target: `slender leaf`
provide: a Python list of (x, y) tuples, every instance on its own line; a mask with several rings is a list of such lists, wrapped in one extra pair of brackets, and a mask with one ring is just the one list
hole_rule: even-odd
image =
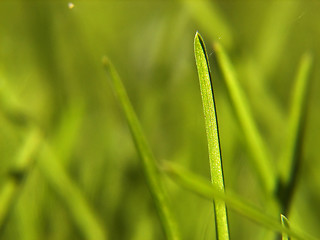
[(312, 57), (308, 54), (306, 54), (302, 57), (295, 81), (295, 84), (291, 101), (291, 107), (288, 125), (288, 139), (280, 164), (280, 175), (285, 185), (292, 181), (291, 177), (294, 177), (293, 172), (298, 160), (298, 154), (301, 150), (302, 143), (300, 138), (303, 130), (304, 119), (306, 114), (306, 107), (307, 89), (312, 62)]
[(67, 207), (74, 221), (85, 236), (87, 240), (88, 239), (105, 240), (107, 235), (106, 234), (106, 229), (102, 227), (93, 210), (83, 195), (81, 191), (72, 180), (64, 169), (59, 161), (55, 156), (51, 148), (47, 143), (43, 143), (40, 152), (40, 158), (38, 162), (39, 167), (42, 173), (56, 192), (61, 198), (63, 202)]
[[(20, 185), (21, 179), (32, 162), (34, 154), (40, 150), (40, 158), (37, 163), (41, 171), (48, 181), (49, 183), (56, 191), (68, 208), (74, 221), (87, 239), (106, 240), (106, 230), (102, 227), (82, 193), (73, 182), (55, 156), (48, 143), (44, 140), (40, 142), (42, 131), (23, 110), (23, 108), (19, 108), (17, 109), (11, 106), (19, 105), (20, 103), (18, 99), (16, 99), (15, 105), (5, 104), (7, 103), (3, 101), (6, 117), (11, 119), (12, 108), (13, 108), (16, 116), (25, 116), (24, 121), (25, 122), (24, 126), (31, 126), (30, 135), (28, 137), (24, 146), (19, 153), (16, 164), (11, 174), (2, 191), (0, 198), (0, 214), (4, 215), (7, 214), (7, 210), (12, 203), (11, 202), (17, 199), (15, 196)], [(8, 87), (5, 90), (6, 95), (2, 97), (2, 93), (0, 90), (0, 98), (3, 97), (10, 99), (12, 93)], [(20, 121), (11, 121), (15, 126), (20, 125)], [(2, 220), (0, 216), (0, 222)]]
[(209, 183), (204, 179), (183, 168), (178, 165), (172, 163), (167, 162), (163, 164), (162, 169), (174, 180), (179, 184), (192, 192), (197, 194), (205, 198), (217, 200), (218, 199), (224, 201), (230, 209), (232, 209), (240, 214), (245, 217), (269, 229), (280, 233), (282, 232), (287, 234), (292, 237), (299, 239), (310, 240), (315, 240), (315, 238), (305, 233), (293, 228), (289, 229), (283, 227), (279, 220), (273, 217), (266, 214), (266, 208), (262, 211), (248, 203), (244, 201), (238, 196), (230, 191), (226, 192), (222, 192), (221, 190)]
[[(204, 43), (199, 33), (196, 33), (194, 41), (194, 47), (196, 63), (198, 71), (204, 113), (207, 136), (209, 154), (210, 166), (211, 180), (213, 185), (219, 190), (224, 191), (224, 183), (222, 165), (222, 161), (220, 149), (220, 145), (219, 134), (216, 110), (211, 75), (206, 51)], [(216, 222), (218, 239), (229, 239), (229, 232), (228, 225), (227, 212), (226, 207), (224, 202), (218, 200), (214, 202), (215, 216), (215, 220)]]
[[(285, 216), (281, 214), (281, 222), (283, 227), (289, 229), (289, 224), (288, 220)], [(282, 233), (282, 240), (290, 240), (290, 237), (286, 234), (288, 233)]]
[(232, 102), (244, 133), (248, 146), (249, 150), (253, 157), (253, 164), (256, 169), (262, 183), (267, 193), (272, 193), (275, 189), (276, 181), (276, 177), (275, 170), (273, 166), (270, 161), (270, 157), (262, 137), (259, 132), (253, 117), (248, 103), (240, 86), (233, 67), (225, 52), (223, 48), (219, 43), (215, 43), (214, 48), (227, 85)]
[(103, 61), (104, 66), (111, 80), (112, 85), (115, 92), (118, 100), (123, 111), (125, 115), (135, 143), (136, 148), (140, 155), (142, 161), (142, 165), (150, 191), (153, 197), (165, 232), (168, 239), (173, 240), (180, 239), (175, 222), (172, 215), (167, 198), (164, 191), (155, 159), (141, 128), (139, 121), (135, 113), (125, 89), (121, 80), (119, 76), (111, 62), (106, 58), (104, 58)]
[(0, 228), (2, 228), (3, 224), (15, 202), (17, 194), (23, 183), (23, 179), (29, 172), (33, 164), (36, 151), (40, 142), (41, 136), (40, 131), (33, 129), (29, 131), (29, 132), (21, 149), (18, 151), (13, 168), (9, 173), (7, 178), (3, 184), (1, 188), (0, 197)]
[[(261, 30), (260, 34), (258, 33), (255, 49), (257, 53), (256, 62), (257, 60), (259, 64), (256, 66), (263, 75), (267, 75), (273, 72), (275, 67), (279, 64), (279, 60), (283, 49), (286, 49), (282, 46), (287, 42), (287, 38), (291, 35), (287, 33), (290, 31), (290, 25), (292, 25), (292, 21), (296, 20), (297, 14), (300, 9), (300, 3), (293, 1), (283, 3), (280, 1), (273, 1), (269, 2), (266, 16), (262, 25), (259, 29)], [(284, 31), (287, 34), (283, 34)]]

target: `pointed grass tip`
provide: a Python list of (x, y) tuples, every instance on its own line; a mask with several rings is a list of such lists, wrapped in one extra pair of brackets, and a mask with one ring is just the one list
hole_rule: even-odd
[(196, 40), (198, 38), (200, 41), (201, 43), (203, 41), (201, 35), (197, 30), (195, 36), (194, 40)]

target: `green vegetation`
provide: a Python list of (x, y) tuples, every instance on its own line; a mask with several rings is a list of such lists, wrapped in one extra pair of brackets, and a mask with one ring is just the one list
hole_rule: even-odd
[(317, 2), (304, 1), (196, 2), (182, 0), (173, 2), (109, 1), (45, 1), (6, 1), (0, 2), (0, 239), (40, 240), (95, 239), (99, 240), (114, 239), (262, 239), (318, 239), (320, 235), (318, 224), (320, 220), (320, 188), (319, 113), (320, 70), (317, 66), (320, 53), (319, 15), (320, 7)]
[[(203, 110), (205, 119), (210, 165), (211, 181), (214, 186), (221, 191), (224, 192), (224, 183), (222, 162), (220, 146), (219, 132), (217, 118), (212, 80), (206, 48), (202, 38), (197, 32), (194, 41), (194, 46), (195, 56), (198, 72), (203, 105)], [(224, 201), (214, 200), (214, 208), (217, 237), (219, 239), (229, 239), (228, 219), (226, 207)]]
[[(285, 216), (281, 214), (281, 222), (284, 227), (289, 228), (289, 225), (288, 220)], [(282, 233), (282, 240), (290, 240), (290, 239), (286, 233)]]

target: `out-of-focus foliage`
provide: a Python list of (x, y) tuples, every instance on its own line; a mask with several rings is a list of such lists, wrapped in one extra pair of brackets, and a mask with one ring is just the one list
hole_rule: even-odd
[[(88, 239), (93, 236), (97, 239), (165, 239), (128, 127), (103, 70), (101, 59), (104, 54), (112, 60), (122, 78), (156, 159), (173, 161), (209, 179), (208, 156), (200, 94), (193, 51), (193, 37), (198, 29), (206, 43), (214, 81), (226, 190), (231, 189), (252, 203), (268, 211), (268, 200), (261, 189), (257, 175), (250, 161), (251, 156), (221, 73), (211, 43), (218, 40), (229, 55), (260, 132), (270, 151), (270, 162), (275, 166), (281, 166), (279, 160), (290, 134), (286, 131), (290, 113), (291, 96), (301, 57), (308, 50), (314, 59), (307, 98), (307, 106), (300, 169), (288, 217), (290, 224), (319, 237), (320, 207), (320, 153), (318, 145), (320, 141), (320, 80), (319, 58), (320, 54), (320, 1), (227, 1), (221, 2), (149, 1), (75, 1), (72, 9), (67, 1), (8, 1), (0, 1), (0, 197), (12, 197), (10, 204), (0, 206), (0, 219), (4, 219), (0, 229), (0, 239)], [(184, 190), (168, 179), (164, 178), (167, 193), (182, 239), (213, 239), (215, 234), (212, 202)], [(265, 239), (270, 232), (229, 210), (230, 238), (241, 239)], [(41, 133), (39, 142), (28, 151), (28, 139), (33, 132)], [(19, 169), (21, 161), (29, 164)]]

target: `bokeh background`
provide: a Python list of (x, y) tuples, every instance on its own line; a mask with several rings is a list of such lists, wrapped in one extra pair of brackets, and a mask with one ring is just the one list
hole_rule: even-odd
[[(204, 123), (199, 86), (193, 52), (193, 40), (196, 30), (201, 33), (206, 43), (213, 73), (221, 140), (226, 187), (268, 212), (265, 197), (249, 160), (250, 156), (212, 47), (213, 41), (219, 41), (226, 49), (237, 72), (240, 84), (250, 104), (252, 112), (270, 151), (271, 160), (276, 166), (287, 135), (286, 129), (291, 92), (299, 63), (303, 54), (309, 51), (314, 58), (308, 100), (302, 163), (289, 215), (290, 223), (320, 238), (320, 203), (320, 110), (319, 60), (320, 52), (320, 0), (300, 1), (226, 1), (221, 2), (171, 1), (74, 1), (72, 9), (67, 1), (0, 1), (0, 185), (1, 189), (0, 214), (0, 239), (91, 239), (129, 239), (165, 239), (156, 211), (143, 175), (139, 159), (124, 117), (115, 98), (101, 63), (104, 54), (109, 57), (119, 72), (151, 146), (158, 161), (167, 160), (178, 163), (209, 180), (209, 167)], [(183, 239), (215, 239), (212, 202), (188, 192), (164, 176), (167, 193)], [(229, 210), (231, 238), (236, 239), (264, 239), (268, 232), (262, 227)], [(31, 151), (23, 180), (15, 179), (11, 188), (5, 188), (16, 174), (17, 162), (27, 154), (29, 147), (24, 145), (36, 127), (42, 138)]]

